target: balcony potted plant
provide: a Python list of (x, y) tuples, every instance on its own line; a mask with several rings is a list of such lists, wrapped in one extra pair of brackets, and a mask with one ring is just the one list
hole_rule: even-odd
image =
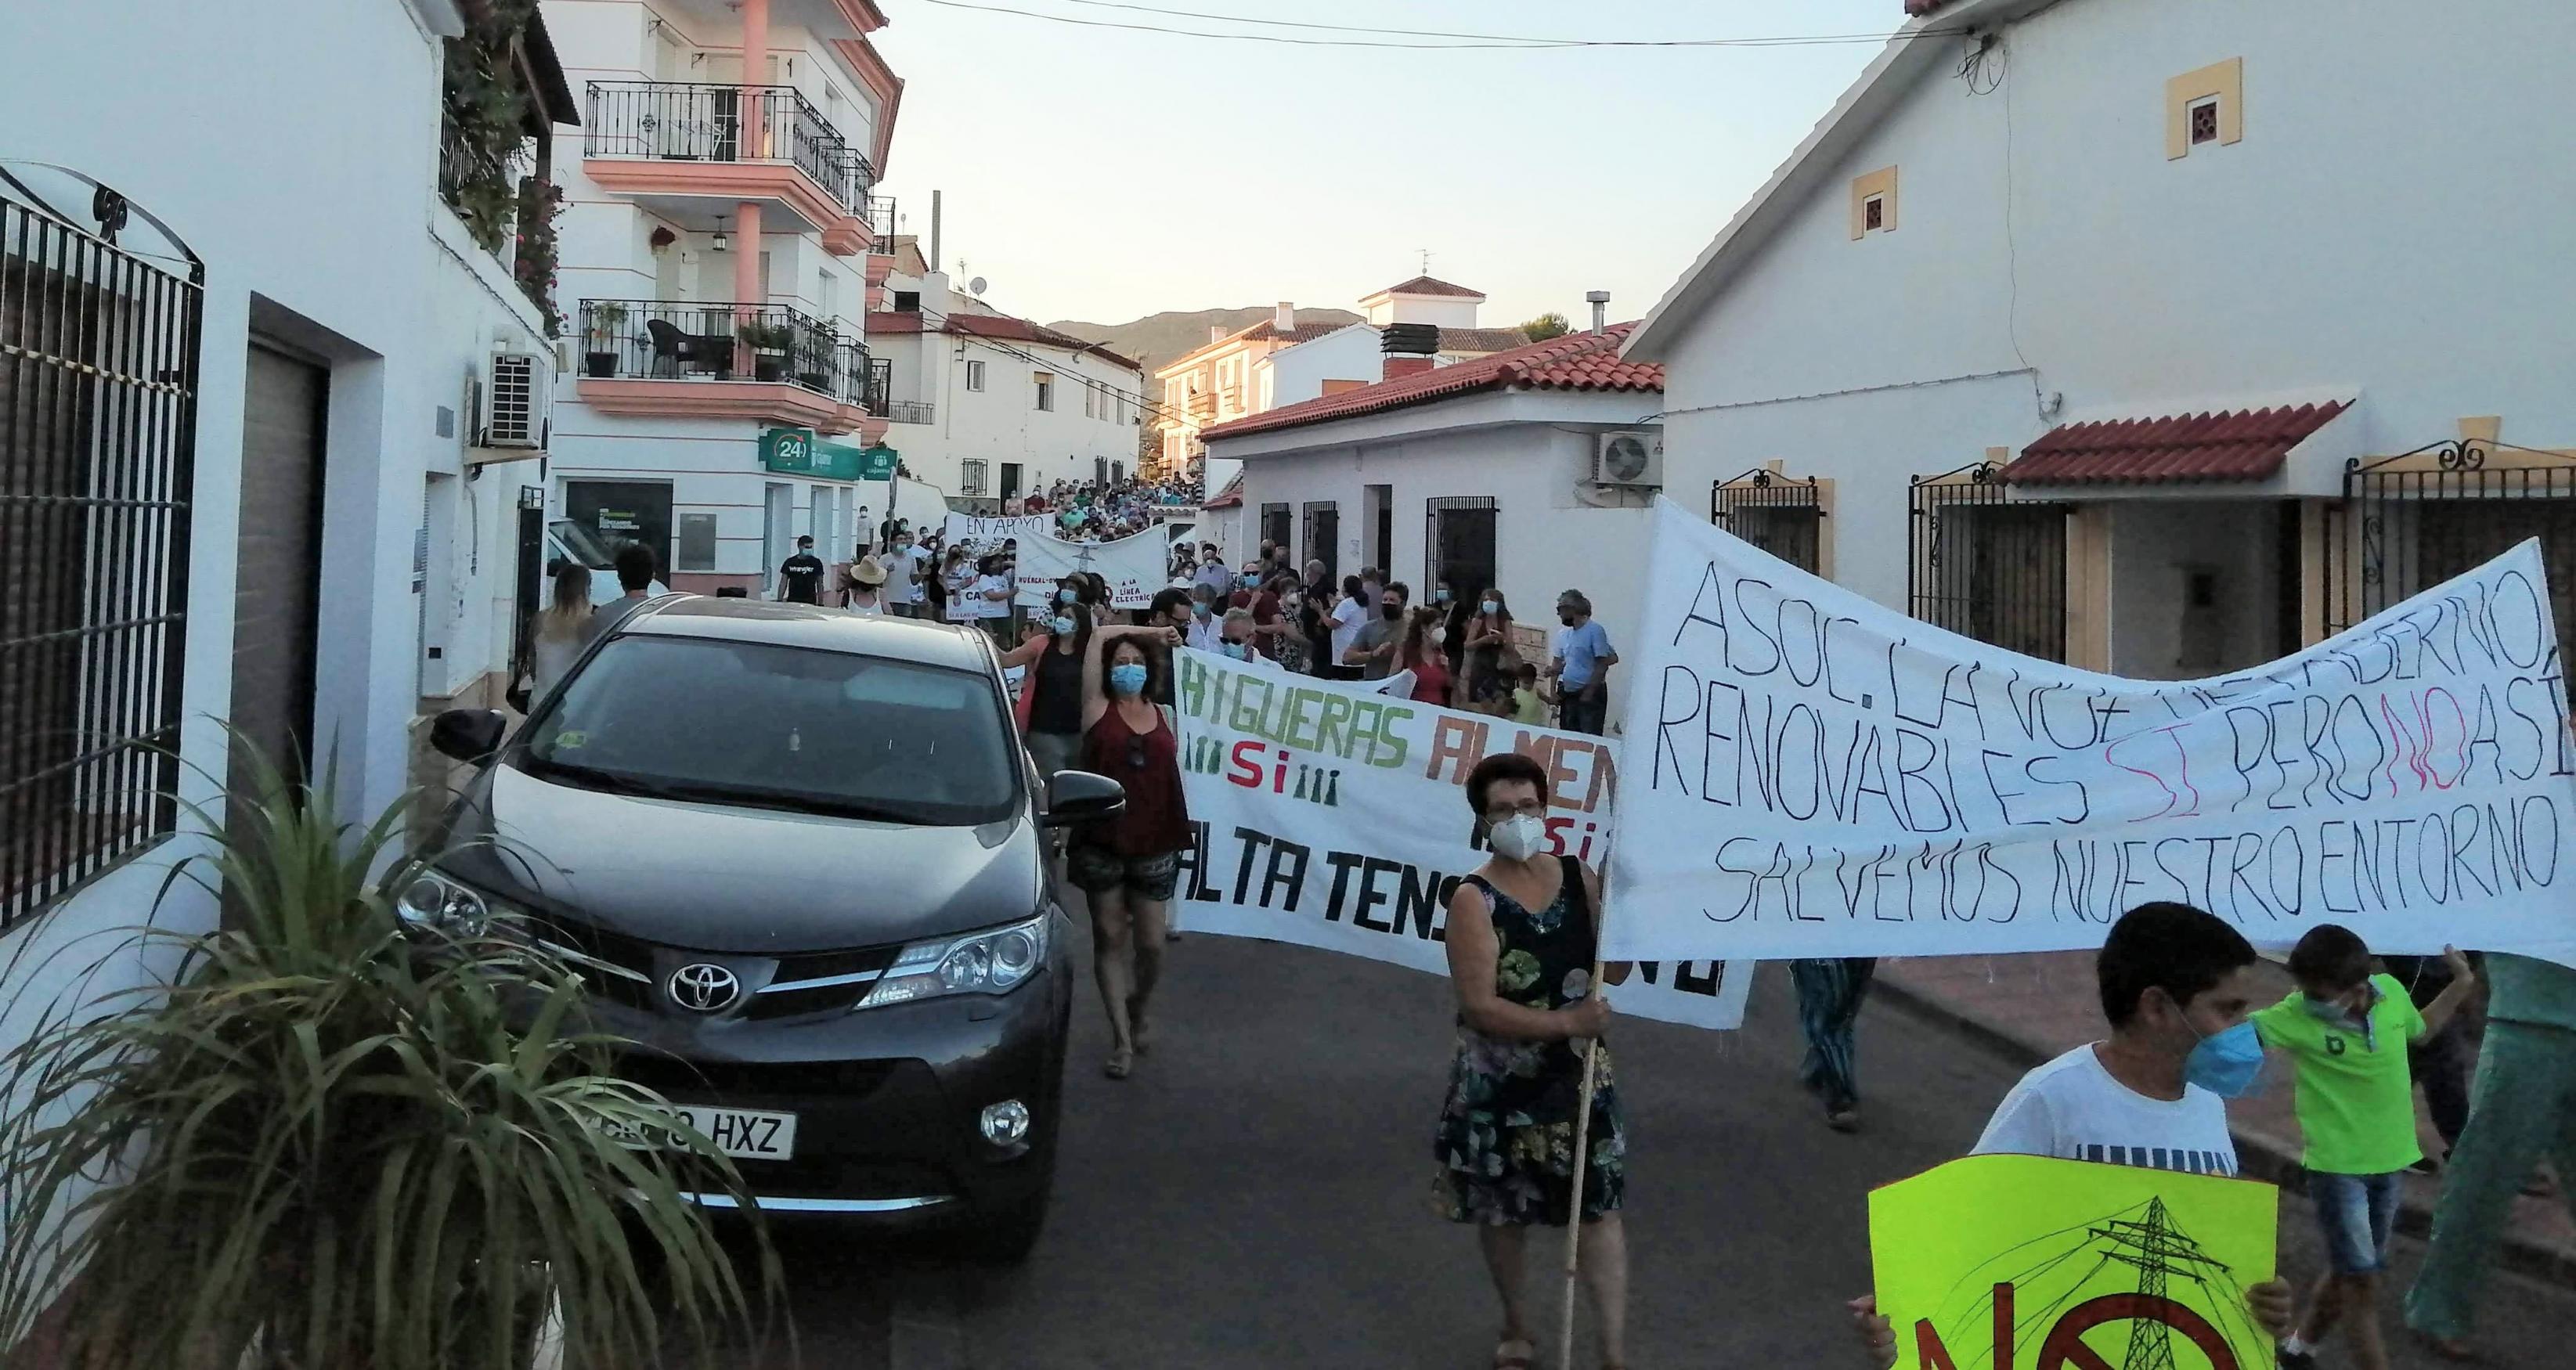
[(794, 342), (794, 331), (784, 322), (770, 323), (757, 320), (740, 325), (736, 333), (743, 344), (755, 353), (755, 377), (760, 382), (777, 382), (785, 373), (787, 355)]
[[(152, 917), (112, 946), (76, 943), (51, 954), (67, 963), (147, 967), (148, 985), (31, 1010), (26, 1038), (0, 1058), (11, 1109), (0, 1120), (0, 1194), (13, 1224), (0, 1253), (0, 1318), (38, 1365), (380, 1369), (527, 1370), (568, 1357), (575, 1365), (713, 1364), (714, 1344), (749, 1311), (732, 1263), (685, 1191), (743, 1192), (730, 1164), (692, 1133), (674, 1151), (630, 1149), (615, 1134), (668, 1123), (654, 1095), (609, 1077), (615, 1043), (587, 1026), (580, 977), (498, 916), (466, 920), (416, 893), (421, 865), (391, 860), (408, 818), (400, 801), (363, 829), (341, 819), (330, 781), (289, 787), (264, 760), (244, 755), (257, 793), (220, 826), (197, 813), (206, 850), (170, 870), (159, 887), (219, 889), (226, 915), (217, 927), (182, 933)], [(764, 1239), (758, 1269), (772, 1291), (778, 1266)]]
[(585, 353), (585, 375), (594, 378), (612, 378), (616, 372), (623, 326), (628, 318), (628, 308), (622, 303), (611, 300), (590, 303), (587, 309), (590, 321), (589, 333), (592, 349)]

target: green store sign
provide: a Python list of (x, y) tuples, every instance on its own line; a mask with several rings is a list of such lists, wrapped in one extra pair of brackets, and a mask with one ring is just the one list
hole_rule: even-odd
[(760, 441), (761, 465), (774, 473), (847, 481), (886, 481), (895, 474), (899, 456), (897, 450), (882, 444), (861, 448), (820, 441), (811, 430), (775, 428), (763, 431)]

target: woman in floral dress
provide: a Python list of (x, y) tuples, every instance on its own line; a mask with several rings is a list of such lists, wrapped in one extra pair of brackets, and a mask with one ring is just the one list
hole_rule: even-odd
[[(1486, 758), (1470, 772), (1465, 788), (1493, 857), (1461, 881), (1448, 904), (1446, 945), (1459, 1005), (1458, 1049), (1435, 1143), (1437, 1205), (1448, 1220), (1474, 1224), (1505, 1315), (1492, 1363), (1499, 1370), (1526, 1370), (1536, 1352), (1525, 1315), (1523, 1279), (1528, 1227), (1565, 1225), (1575, 1196), (1573, 1152), (1586, 1040), (1598, 1040), (1610, 1017), (1606, 1001), (1592, 991), (1599, 878), (1574, 858), (1551, 855), (1546, 826), (1547, 772), (1528, 756), (1506, 753)], [(1608, 1047), (1599, 1042), (1581, 1208), (1584, 1225), (1580, 1264), (1595, 1312), (1604, 1370), (1623, 1366), (1627, 1256), (1621, 1219), (1626, 1140)], [(1603, 967), (1608, 984), (1625, 981), (1627, 965)]]

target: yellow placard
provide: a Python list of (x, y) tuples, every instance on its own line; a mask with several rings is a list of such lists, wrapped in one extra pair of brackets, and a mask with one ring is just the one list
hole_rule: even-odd
[(2275, 1187), (2251, 1181), (2154, 1169), (2011, 1155), (1967, 1157), (1874, 1191), (1868, 1200), (1875, 1289), (1879, 1310), (1892, 1320), (1905, 1370), (2121, 1370), (2144, 1365), (2189, 1370), (2270, 1370), (2275, 1343), (2251, 1317), (2243, 1291), (2274, 1278), (2278, 1198)]

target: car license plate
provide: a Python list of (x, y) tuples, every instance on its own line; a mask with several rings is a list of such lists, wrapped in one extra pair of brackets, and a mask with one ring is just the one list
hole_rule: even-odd
[[(667, 1111), (677, 1122), (706, 1136), (723, 1155), (733, 1159), (792, 1160), (797, 1119), (795, 1113), (733, 1109), (694, 1105), (673, 1105)], [(629, 1146), (677, 1149), (685, 1144), (681, 1134), (673, 1130), (648, 1127), (616, 1130), (616, 1139)]]

